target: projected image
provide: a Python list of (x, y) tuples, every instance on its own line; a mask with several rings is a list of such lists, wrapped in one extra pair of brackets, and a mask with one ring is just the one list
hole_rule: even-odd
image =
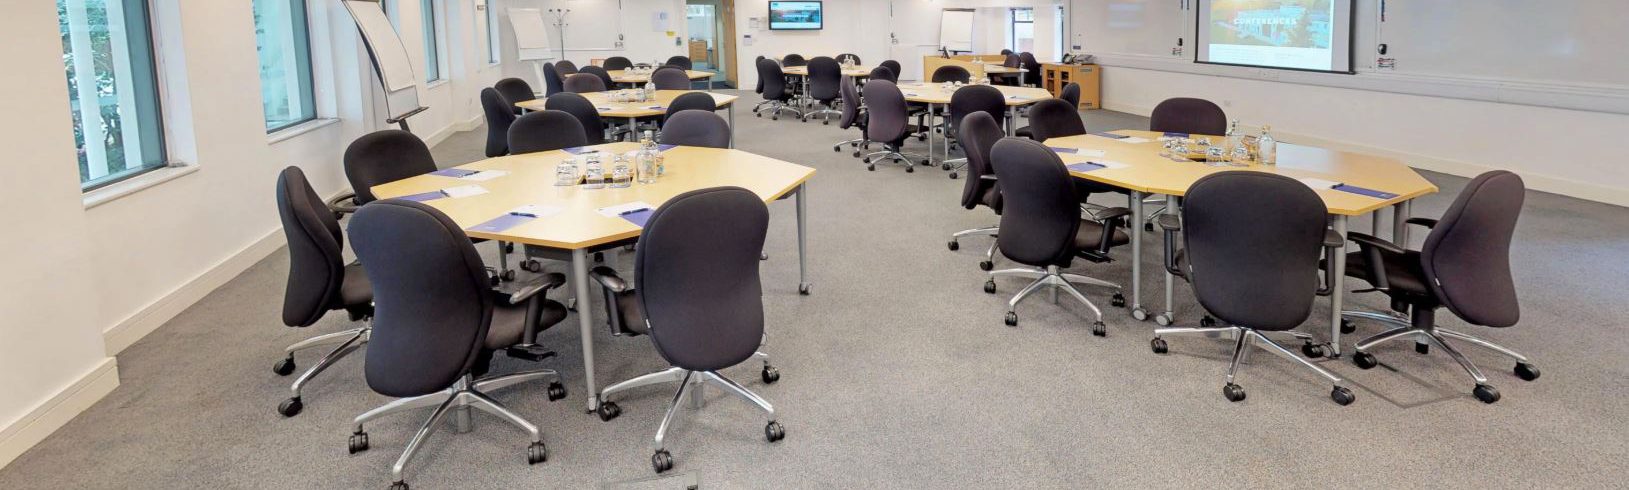
[(1211, 0), (1208, 12), (1208, 61), (1213, 62), (1321, 70), (1330, 70), (1334, 38), (1335, 0)]
[(769, 7), (769, 21), (771, 29), (782, 30), (818, 30), (823, 28), (823, 16), (822, 1), (771, 1)]

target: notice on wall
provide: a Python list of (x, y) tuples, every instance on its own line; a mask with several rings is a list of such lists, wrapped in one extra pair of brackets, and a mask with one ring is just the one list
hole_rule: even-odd
[(661, 32), (670, 31), (670, 14), (666, 11), (658, 11), (653, 13), (652, 14), (652, 31)]

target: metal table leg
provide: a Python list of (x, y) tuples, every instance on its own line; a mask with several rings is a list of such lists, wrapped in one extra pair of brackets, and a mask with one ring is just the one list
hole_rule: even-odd
[(733, 149), (736, 148), (735, 144), (736, 122), (735, 123), (734, 109), (735, 105), (733, 103), (728, 105), (727, 113), (728, 121), (730, 128), (729, 148)]
[(1008, 137), (1014, 137), (1016, 134), (1017, 106), (1009, 105), (1008, 108), (1006, 131)]
[[(1168, 270), (1164, 270), (1164, 312), (1155, 318), (1157, 324), (1163, 326), (1174, 324), (1174, 275)], [(1176, 196), (1167, 195), (1162, 214), (1178, 214), (1180, 201)], [(1140, 234), (1141, 230), (1136, 228), (1142, 226), (1134, 223), (1131, 232)]]
[(1342, 312), (1345, 284), (1346, 254), (1344, 250), (1344, 240), (1348, 232), (1348, 217), (1343, 215), (1335, 215), (1332, 221), (1332, 226), (1335, 233), (1343, 239), (1343, 244), (1334, 252), (1331, 270), (1327, 272), (1331, 277), (1333, 288), (1331, 292), (1331, 329), (1329, 358), (1341, 357), (1341, 328)]
[(812, 284), (807, 279), (807, 256), (806, 245), (807, 211), (807, 183), (799, 185), (796, 191), (796, 204), (798, 235), (799, 261), (800, 274), (799, 285), (799, 293), (805, 295), (810, 294)]
[(1411, 208), (1412, 200), (1408, 200), (1394, 205), (1393, 224), (1393, 240), (1396, 244), (1405, 248), (1409, 247), (1409, 228), (1406, 222), (1411, 216)]
[[(1131, 232), (1132, 255), (1131, 304), (1131, 312), (1134, 319), (1141, 321), (1148, 319), (1148, 313), (1143, 308), (1140, 301), (1141, 265), (1143, 234), (1139, 228)], [(1143, 214), (1144, 210), (1142, 202), (1145, 197), (1144, 192), (1132, 191), (1129, 195), (1129, 206), (1132, 212), (1132, 218), (1131, 222), (1140, 226), (1144, 219)]]
[(587, 399), (587, 413), (594, 413), (599, 407), (599, 393), (595, 381), (592, 330), (592, 309), (588, 286), (588, 256), (586, 248), (572, 250), (571, 260), (572, 268), (571, 279), (577, 300), (577, 315), (579, 322)]

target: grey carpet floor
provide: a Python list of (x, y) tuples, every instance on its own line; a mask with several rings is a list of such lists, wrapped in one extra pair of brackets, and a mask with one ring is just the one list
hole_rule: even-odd
[[(853, 136), (832, 126), (738, 115), (740, 148), (818, 168), (810, 187), (812, 296), (798, 296), (793, 203), (773, 203), (764, 274), (769, 346), (784, 379), (764, 386), (751, 363), (725, 372), (773, 402), (789, 434), (784, 442), (766, 444), (757, 410), (712, 389), (703, 410), (684, 410), (669, 440), (678, 468), (710, 488), (1446, 487), (1569, 488), (1622, 486), (1629, 457), (1629, 346), (1618, 279), (1629, 275), (1629, 214), (1622, 208), (1531, 192), (1515, 241), (1514, 266), (1524, 312), (1520, 326), (1498, 330), (1470, 327), (1444, 313), (1441, 321), (1528, 353), (1545, 373), (1536, 383), (1517, 380), (1504, 358), (1467, 349), (1505, 395), (1495, 406), (1472, 399), (1468, 377), (1440, 353), (1418, 356), (1405, 341), (1377, 350), (1383, 366), (1364, 372), (1343, 359), (1324, 364), (1349, 379), (1359, 399), (1345, 408), (1329, 402), (1326, 382), (1290, 362), (1259, 352), (1240, 373), (1249, 399), (1229, 404), (1220, 393), (1230, 341), (1200, 338), (1173, 339), (1170, 356), (1149, 353), (1150, 323), (1134, 321), (1102, 291), (1087, 291), (1106, 311), (1108, 338), (1091, 337), (1086, 308), (1037, 298), (1020, 306), (1021, 326), (1003, 326), (1004, 301), (1023, 284), (1003, 279), (998, 296), (981, 292), (985, 276), (975, 265), (988, 241), (969, 238), (958, 253), (944, 246), (950, 232), (994, 223), (993, 214), (956, 206), (962, 183), (931, 167), (908, 174), (895, 165), (872, 171), (829, 145)], [(304, 414), (285, 419), (273, 411), (291, 380), (269, 372), (284, 346), (308, 336), (350, 326), (337, 314), (308, 329), (286, 329), (278, 321), (288, 255), (279, 251), (120, 354), (121, 387), (0, 472), (0, 488), (382, 488), (390, 482), (389, 466), (429, 410), (398, 415), (371, 425), (372, 451), (352, 456), (345, 451), (350, 418), (388, 400), (367, 390), (358, 356), (345, 360), (310, 386)], [(477, 415), (473, 433), (440, 432), (408, 470), (415, 488), (589, 488), (650, 477), (650, 439), (673, 391), (651, 387), (620, 398), (624, 416), (608, 423), (585, 414), (578, 330), (573, 317), (541, 338), (562, 354), (542, 364), (562, 371), (571, 396), (550, 404), (537, 384), (493, 394), (544, 429), (551, 459), (538, 466), (524, 464), (525, 436), (493, 418)], [(598, 329), (594, 339), (602, 385), (663, 367), (647, 340), (615, 338)], [(456, 135), (435, 149), (445, 166), (479, 159), (484, 130)], [(1415, 215), (1437, 216), (1466, 180), (1427, 172), (1444, 192), (1418, 200)], [(1091, 130), (1146, 128), (1145, 118), (1094, 110), (1084, 115)], [(1081, 264), (1076, 271), (1128, 285), (1130, 268), (1124, 260), (1106, 265)], [(1196, 324), (1198, 311), (1185, 287), (1178, 286), (1179, 324)], [(1321, 301), (1304, 330), (1327, 333), (1327, 304)], [(1356, 307), (1381, 308), (1383, 299), (1370, 293), (1352, 298)], [(1157, 302), (1157, 282), (1145, 285), (1145, 302)], [(498, 371), (527, 367), (500, 357)], [(1353, 340), (1382, 328), (1364, 323)], [(1144, 270), (1157, 271), (1156, 254), (1148, 253)], [(624, 269), (632, 257), (612, 257)], [(298, 358), (307, 367), (318, 353)]]

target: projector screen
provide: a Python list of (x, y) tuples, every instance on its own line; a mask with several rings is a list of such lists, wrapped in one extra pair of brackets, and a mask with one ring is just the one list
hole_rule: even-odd
[(1352, 73), (1352, 0), (1200, 0), (1198, 12), (1198, 40), (1200, 45), (1196, 53), (1196, 62), (1220, 64), (1345, 73)]
[(769, 26), (771, 30), (821, 30), (823, 26), (823, 10), (821, 1), (769, 1)]

